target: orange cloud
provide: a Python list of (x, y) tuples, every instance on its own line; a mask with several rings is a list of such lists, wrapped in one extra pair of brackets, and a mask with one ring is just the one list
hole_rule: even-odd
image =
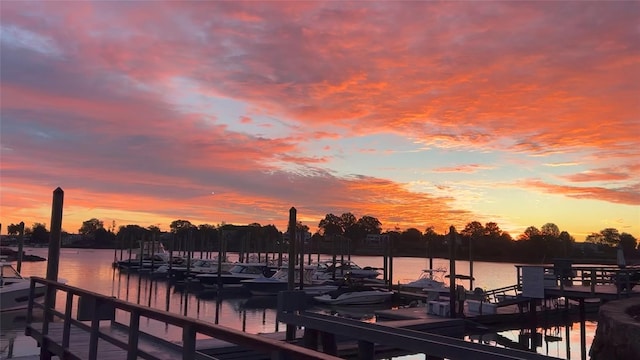
[(610, 189), (602, 187), (578, 187), (574, 186), (549, 184), (539, 180), (528, 180), (520, 182), (522, 185), (530, 188), (534, 188), (548, 193), (557, 194), (579, 199), (591, 199), (600, 200), (629, 205), (640, 205), (640, 183), (634, 184), (630, 186)]

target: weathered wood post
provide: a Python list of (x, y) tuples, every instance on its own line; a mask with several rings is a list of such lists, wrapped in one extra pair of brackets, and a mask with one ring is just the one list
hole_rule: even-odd
[(455, 260), (455, 254), (456, 240), (457, 234), (454, 226), (450, 226), (449, 241), (449, 248), (450, 268), (449, 273), (450, 279), (449, 283), (450, 289), (450, 317), (455, 319), (456, 315), (456, 287), (455, 281), (456, 277)]
[(474, 235), (472, 235), (469, 239), (469, 290), (473, 292), (473, 283), (474, 279), (473, 274), (473, 249)]
[(23, 259), (23, 254), (24, 234), (24, 222), (20, 222), (20, 227), (18, 241), (18, 251), (17, 266), (17, 270), (19, 274), (21, 271), (21, 267)]
[[(293, 207), (291, 207), (289, 213), (289, 224), (288, 231), (289, 237), (288, 270), (288, 284), (287, 288), (289, 291), (293, 291), (295, 285), (294, 283), (294, 279), (296, 256), (295, 248), (296, 230), (296, 222), (297, 210)], [(296, 327), (292, 324), (286, 324), (286, 340), (290, 341), (295, 339), (295, 333)]]
[[(47, 280), (56, 281), (58, 280), (58, 274), (61, 239), (61, 227), (63, 212), (63, 204), (64, 192), (59, 186), (53, 192), (51, 222), (51, 226), (48, 253), (46, 278)], [(45, 299), (45, 314), (47, 314), (45, 321), (52, 320), (52, 316), (49, 309), (55, 308), (55, 301), (56, 297), (55, 290), (48, 286), (47, 289)]]
[(387, 240), (388, 244), (388, 255), (389, 253), (388, 262), (388, 274), (389, 286), (389, 290), (393, 290), (393, 249), (394, 245), (393, 242), (393, 238), (392, 236), (388, 236)]
[(298, 241), (299, 239), (299, 269), (300, 273), (299, 282), (299, 289), (302, 290), (304, 286), (304, 254), (305, 252), (304, 247), (305, 237), (303, 233), (301, 232), (296, 231), (297, 236), (299, 232), (299, 236), (300, 234)]

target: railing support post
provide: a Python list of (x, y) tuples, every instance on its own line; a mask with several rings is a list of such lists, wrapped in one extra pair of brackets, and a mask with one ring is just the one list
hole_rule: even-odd
[(93, 298), (93, 308), (95, 309), (91, 323), (91, 328), (89, 344), (89, 360), (96, 360), (97, 358), (98, 347), (99, 331), (99, 322), (100, 322), (97, 311), (99, 307), (99, 301), (97, 298)]
[(65, 311), (64, 325), (63, 332), (62, 346), (65, 350), (69, 348), (70, 336), (71, 318), (73, 298), (73, 293), (67, 292)]
[(184, 326), (183, 329), (182, 340), (183, 338), (183, 360), (191, 360), (195, 358), (196, 346), (196, 331), (194, 326), (190, 324), (191, 325)]
[(129, 333), (127, 355), (127, 360), (136, 360), (138, 357), (138, 340), (139, 326), (140, 314), (138, 310), (133, 310), (130, 314), (129, 329)]
[(361, 360), (373, 360), (374, 358), (374, 344), (370, 342), (362, 340), (358, 340), (358, 359)]

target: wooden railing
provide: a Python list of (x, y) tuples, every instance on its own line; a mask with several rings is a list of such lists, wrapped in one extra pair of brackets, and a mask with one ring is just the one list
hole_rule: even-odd
[(395, 349), (403, 350), (408, 354), (422, 353), (430, 356), (451, 359), (498, 360), (544, 360), (552, 358), (534, 352), (495, 347), (466, 341), (456, 338), (412, 330), (385, 326), (384, 322), (378, 323), (370, 323), (328, 315), (303, 311), (300, 306), (305, 293), (300, 291), (279, 292), (278, 307), (278, 320), (286, 323), (304, 327), (305, 331), (304, 337), (305, 345), (314, 348), (318, 347), (318, 339), (322, 340), (322, 348), (326, 351), (337, 354), (337, 336), (357, 341), (359, 359), (374, 359), (375, 347), (380, 345)]
[[(98, 359), (98, 344), (99, 338), (125, 351), (127, 360), (142, 358), (149, 359), (157, 358), (139, 349), (140, 318), (152, 319), (182, 328), (182, 346), (180, 351), (183, 359), (212, 358), (196, 351), (196, 335), (200, 334), (225, 341), (268, 354), (298, 359), (321, 359), (334, 360), (339, 358), (289, 343), (205, 322), (200, 320), (139, 305), (42, 278), (32, 277), (27, 317), (27, 332), (36, 330), (31, 327), (33, 319), (33, 308), (40, 308), (44, 310), (43, 322), (41, 330), (41, 351), (45, 351), (63, 358), (80, 358), (69, 346), (72, 325), (89, 333), (89, 360)], [(128, 335), (127, 341), (123, 341), (101, 330), (100, 323), (103, 314), (113, 309), (122, 311), (129, 314)], [(36, 283), (47, 285), (47, 295), (44, 299), (55, 299), (56, 293), (66, 293), (66, 299), (64, 313), (55, 309), (55, 301), (46, 301), (42, 304), (33, 301)], [(73, 304), (80, 306), (81, 300), (91, 306), (92, 313), (89, 325), (72, 317)], [(48, 336), (49, 327), (55, 316), (63, 320), (63, 333), (61, 342)]]
[[(609, 285), (616, 286), (618, 297), (624, 295), (623, 288), (629, 289), (633, 283), (631, 274), (638, 271), (637, 269), (627, 269), (614, 266), (572, 266), (564, 269), (560, 269), (553, 265), (539, 265), (544, 269), (544, 273), (553, 277), (555, 281), (555, 285), (561, 288), (575, 286), (573, 285), (589, 286), (591, 293), (595, 293), (596, 286), (601, 285)], [(522, 286), (522, 267), (533, 265), (516, 265), (518, 286)]]

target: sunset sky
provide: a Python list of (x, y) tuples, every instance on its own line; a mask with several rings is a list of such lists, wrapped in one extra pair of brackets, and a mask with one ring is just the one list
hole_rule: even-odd
[(130, 224), (168, 226), (172, 220), (183, 219), (196, 224), (273, 224), (285, 231), (290, 206), (298, 208), (298, 219), (315, 231), (325, 213), (377, 216), (384, 229), (433, 226), (441, 234), (452, 224), (460, 230), (470, 221), (495, 222), (515, 238), (528, 227), (553, 223), (582, 242), (589, 234), (610, 227), (640, 237), (640, 2), (519, 2), (401, 2), (203, 1), (199, 2), (119, 1), (1, 1), (0, 5), (1, 175), (0, 219), (3, 235), (10, 223), (50, 223), (52, 192), (57, 186), (65, 190), (63, 230), (76, 233), (84, 219), (99, 218), (107, 226)]

